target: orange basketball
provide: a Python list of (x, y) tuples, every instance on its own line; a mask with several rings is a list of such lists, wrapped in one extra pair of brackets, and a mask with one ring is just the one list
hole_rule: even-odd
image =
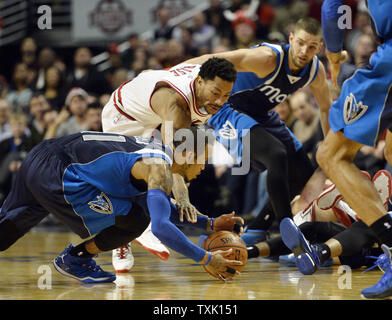
[[(224, 250), (233, 249), (231, 254), (224, 258), (231, 260), (236, 260), (241, 261), (244, 265), (230, 265), (231, 268), (235, 269), (240, 272), (245, 266), (248, 258), (246, 245), (242, 239), (236, 234), (232, 232), (228, 231), (219, 231), (213, 233), (206, 238), (201, 247), (206, 250), (211, 252), (219, 250)], [(210, 267), (207, 265), (202, 267), (210, 274), (213, 275), (210, 271)]]

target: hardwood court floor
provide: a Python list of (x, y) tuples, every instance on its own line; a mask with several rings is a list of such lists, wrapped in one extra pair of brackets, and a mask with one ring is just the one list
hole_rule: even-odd
[[(29, 300), (133, 300), (299, 300), (352, 300), (361, 299), (360, 292), (363, 288), (374, 284), (381, 278), (381, 271), (375, 270), (362, 275), (361, 271), (341, 272), (337, 266), (320, 269), (312, 276), (304, 276), (294, 267), (289, 267), (267, 259), (251, 259), (240, 276), (230, 283), (222, 283), (205, 272), (202, 267), (172, 251), (172, 257), (167, 261), (163, 262), (136, 244), (132, 246), (135, 258), (135, 264), (130, 274), (119, 274), (115, 283), (87, 285), (61, 275), (53, 268), (52, 261), (70, 242), (76, 244), (81, 241), (75, 234), (64, 232), (45, 232), (33, 230), (5, 252), (0, 252), (0, 300)], [(104, 270), (113, 271), (111, 263), (111, 253), (105, 253), (96, 259)], [(196, 243), (197, 238), (192, 236), (191, 240)]]

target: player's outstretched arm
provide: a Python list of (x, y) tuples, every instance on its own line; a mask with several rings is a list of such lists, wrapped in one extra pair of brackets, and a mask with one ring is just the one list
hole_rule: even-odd
[(258, 77), (263, 78), (267, 76), (274, 71), (277, 63), (277, 56), (275, 52), (270, 48), (265, 46), (261, 46), (253, 49), (241, 49), (219, 53), (209, 54), (187, 60), (186, 63), (198, 64), (202, 64), (209, 59), (213, 57), (217, 57), (226, 59), (232, 63), (238, 72), (251, 72), (257, 75)]
[[(154, 110), (162, 119), (161, 133), (163, 142), (173, 147), (172, 143), (174, 135), (179, 129), (189, 127), (191, 124), (191, 118), (189, 113), (189, 109), (177, 92), (170, 88), (163, 87), (155, 92), (151, 100), (151, 105)], [(190, 202), (188, 189), (184, 180), (179, 174), (173, 174), (173, 179), (172, 192), (177, 202), (178, 211), (180, 216), (182, 222), (185, 215), (187, 221), (195, 223), (198, 215), (202, 215)]]
[(212, 265), (216, 271), (220, 279), (230, 279), (230, 274), (226, 272), (229, 265), (243, 265), (240, 261), (226, 259), (227, 252), (215, 253), (208, 252), (192, 243), (185, 235), (182, 231), (177, 228), (170, 220), (171, 210), (170, 202), (167, 195), (171, 192), (172, 179), (168, 164), (161, 164), (152, 164), (148, 166), (149, 168), (146, 179), (148, 184), (147, 200), (147, 204), (151, 219), (151, 227), (152, 231), (162, 242), (170, 248), (199, 263)]
[(154, 164), (149, 166), (147, 182), (148, 183), (147, 204), (151, 219), (151, 228), (154, 235), (160, 239), (162, 243), (174, 250), (198, 262), (202, 260), (207, 256), (206, 261), (208, 258), (208, 253), (203, 249), (196, 246), (170, 221), (171, 211), (171, 207), (168, 195), (170, 194), (172, 185), (172, 178), (170, 170), (167, 164)]

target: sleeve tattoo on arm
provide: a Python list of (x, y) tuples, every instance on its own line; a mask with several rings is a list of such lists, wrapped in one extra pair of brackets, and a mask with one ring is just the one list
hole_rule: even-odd
[(152, 165), (151, 167), (149, 176), (148, 181), (148, 190), (157, 189), (163, 190), (167, 195), (171, 192), (173, 180), (169, 169), (167, 164), (163, 164), (165, 165)]

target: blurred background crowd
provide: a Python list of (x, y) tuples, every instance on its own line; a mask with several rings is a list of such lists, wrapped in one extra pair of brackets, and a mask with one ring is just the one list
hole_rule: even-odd
[[(130, 34), (121, 42), (114, 42), (104, 46), (69, 46), (65, 48), (38, 41), (29, 33), (16, 43), (0, 47), (3, 65), (0, 74), (0, 206), (9, 192), (13, 178), (26, 154), (42, 140), (86, 130), (101, 131), (101, 112), (111, 93), (125, 81), (139, 74), (142, 70), (169, 68), (189, 58), (203, 54), (250, 47), (260, 42), (281, 43), (286, 42), (295, 22), (302, 17), (310, 16), (320, 20), (322, 0), (233, 0), (229, 1), (207, 0), (206, 9), (195, 13), (187, 20), (176, 24), (170, 23), (177, 16), (190, 8), (186, 1), (180, 1), (183, 5), (183, 11), (174, 10), (169, 1), (160, 1), (155, 12), (157, 26), (146, 38), (137, 33)], [(213, 164), (208, 164), (205, 171), (190, 186), (191, 201), (203, 213), (213, 217), (234, 210), (248, 220), (258, 214), (268, 198), (265, 185), (265, 173), (260, 173), (252, 168), (247, 175), (236, 176), (231, 174), (232, 160), (224, 157)], [(279, 116), (300, 140), (316, 167), (314, 156), (322, 136), (317, 105), (308, 90), (304, 88), (276, 107)], [(352, 75), (355, 69), (366, 65), (376, 46), (369, 19), (362, 0), (350, 0), (345, 2), (352, 10), (352, 28), (346, 30), (345, 47), (350, 55), (349, 61), (342, 66), (339, 84)], [(375, 148), (363, 147), (355, 160), (356, 166), (373, 174), (380, 169), (389, 169), (383, 155), (384, 142), (382, 138)], [(94, 62), (94, 56), (106, 53), (108, 63), (106, 69), (99, 69)], [(329, 71), (329, 67), (323, 50), (318, 56)], [(340, 91), (330, 86), (335, 100)]]

